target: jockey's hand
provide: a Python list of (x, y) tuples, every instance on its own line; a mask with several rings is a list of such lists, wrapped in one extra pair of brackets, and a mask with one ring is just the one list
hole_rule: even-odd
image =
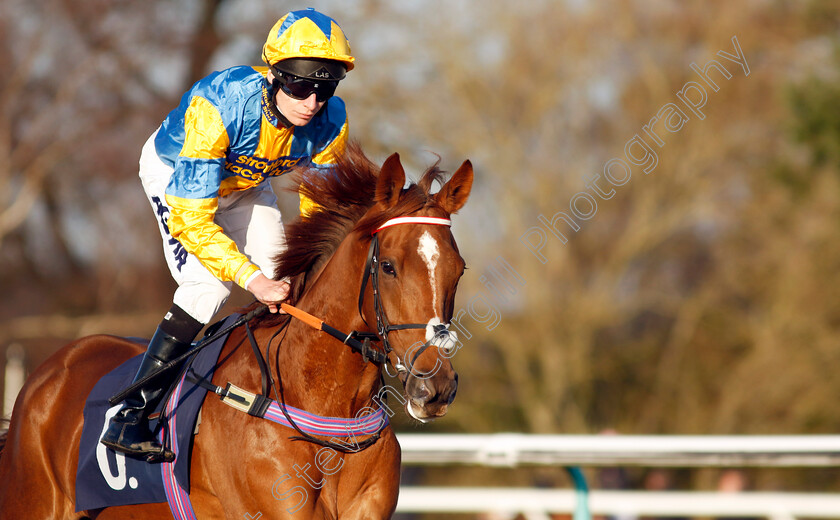
[(284, 313), (280, 307), (280, 303), (288, 297), (290, 286), (286, 281), (279, 281), (270, 279), (263, 274), (260, 274), (248, 284), (248, 291), (252, 293), (261, 303), (266, 304), (272, 313)]

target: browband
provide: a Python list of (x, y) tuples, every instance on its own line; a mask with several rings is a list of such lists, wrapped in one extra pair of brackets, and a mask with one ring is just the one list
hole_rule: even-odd
[(451, 226), (451, 219), (435, 217), (424, 217), (420, 216), (414, 217), (407, 216), (405, 217), (401, 217), (393, 218), (387, 221), (374, 230), (370, 235), (374, 235), (378, 232), (384, 229), (395, 225), (411, 223), (427, 224), (438, 225)]

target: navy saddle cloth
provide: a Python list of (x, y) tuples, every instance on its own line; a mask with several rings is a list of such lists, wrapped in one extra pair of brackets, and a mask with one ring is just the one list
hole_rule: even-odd
[[(164, 415), (168, 423), (167, 446), (177, 454), (173, 464), (151, 464), (118, 454), (98, 442), (110, 419), (122, 405), (110, 406), (108, 399), (131, 383), (139, 366), (142, 354), (129, 360), (101, 378), (88, 396), (84, 410), (84, 423), (79, 452), (76, 485), (76, 511), (85, 511), (122, 505), (167, 502), (166, 486), (165, 477), (174, 478), (182, 489), (189, 493), (189, 468), (192, 439), (198, 414), (207, 391), (185, 379), (183, 371), (171, 397), (172, 409)], [(226, 334), (199, 350), (187, 367), (197, 375), (211, 380)], [(229, 326), (239, 315), (231, 315), (222, 322), (218, 328)], [(153, 430), (158, 426), (158, 420), (149, 422)]]

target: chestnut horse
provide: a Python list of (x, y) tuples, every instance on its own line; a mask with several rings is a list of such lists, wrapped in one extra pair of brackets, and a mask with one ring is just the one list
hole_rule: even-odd
[[(289, 303), (320, 318), (339, 331), (357, 331), (378, 338), (370, 345), (400, 371), (403, 388), (397, 396), (409, 415), (422, 422), (444, 415), (455, 396), (457, 377), (450, 361), (451, 350), (429, 347), (429, 330), (441, 331), (451, 319), (457, 284), (465, 267), (450, 229), (443, 223), (466, 203), (474, 177), (469, 160), (433, 195), (432, 182), (441, 182), (441, 172), (433, 165), (418, 182), (404, 188), (405, 174), (396, 153), (378, 169), (354, 145), (328, 174), (301, 173), (302, 189), (321, 209), (287, 227), (287, 249), (279, 258), (275, 278), (289, 276), (293, 282)], [(204, 401), (201, 424), (192, 451), (190, 499), (198, 519), (291, 518), (389, 519), (396, 507), (400, 475), (400, 447), (389, 425), (364, 450), (333, 451), (328, 464), (318, 453), (324, 446), (305, 440), (289, 440), (295, 430), (238, 411), (210, 397)], [(101, 335), (82, 338), (58, 351), (30, 376), (17, 400), (0, 458), (0, 519), (172, 519), (168, 504), (131, 505), (74, 513), (75, 478), (85, 399), (98, 379), (128, 359), (143, 352), (143, 347), (127, 339)], [(290, 316), (267, 313), (249, 323), (255, 340), (265, 353), (271, 375), (286, 404), (320, 416), (352, 418), (381, 404), (376, 398), (383, 389), (382, 363), (368, 361), (345, 344)], [(261, 373), (243, 326), (232, 331), (222, 350), (212, 383), (223, 386), (228, 382), (254, 393), (261, 391)], [(296, 474), (307, 479), (306, 498), (284, 501)], [(368, 251), (377, 252), (371, 263)]]

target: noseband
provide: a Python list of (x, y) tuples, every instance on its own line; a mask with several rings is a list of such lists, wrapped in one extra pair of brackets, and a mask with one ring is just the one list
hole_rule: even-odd
[(377, 233), (382, 230), (396, 225), (407, 224), (425, 224), (451, 226), (451, 220), (445, 218), (416, 216), (418, 217), (399, 217), (388, 220), (373, 231), (362, 280), (358, 301), (358, 307), (359, 313), (366, 325), (370, 326), (364, 317), (362, 310), (366, 288), (369, 280), (373, 291), (377, 335), (382, 341), (386, 356), (393, 354), (397, 361), (392, 363), (398, 374), (407, 374), (412, 372), (414, 363), (421, 354), (430, 346), (437, 335), (448, 330), (448, 325), (433, 325), (433, 336), (424, 343), (410, 359), (406, 359), (404, 364), (391, 346), (388, 334), (392, 331), (415, 329), (426, 329), (428, 324), (402, 324), (392, 325), (387, 318), (382, 302), (379, 287), (379, 241)]

